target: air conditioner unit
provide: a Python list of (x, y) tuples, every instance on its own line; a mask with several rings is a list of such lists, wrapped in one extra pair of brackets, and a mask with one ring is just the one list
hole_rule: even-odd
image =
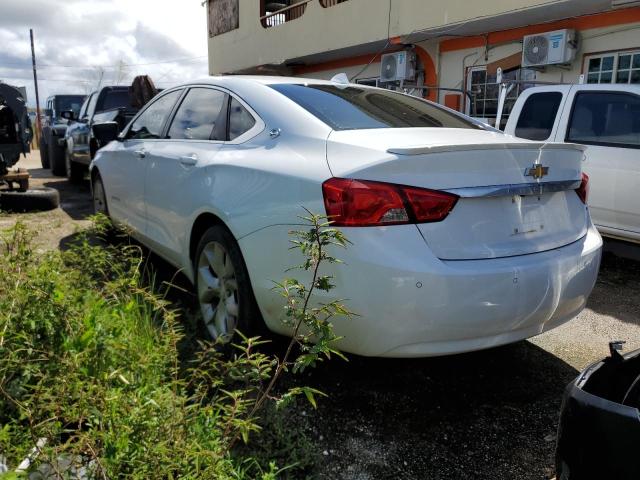
[(384, 83), (408, 80), (414, 80), (416, 72), (416, 54), (412, 51), (408, 50), (382, 55), (381, 60), (380, 82)]
[(565, 29), (533, 35), (525, 36), (523, 40), (522, 67), (529, 67), (551, 65), (566, 64), (572, 62), (576, 56), (577, 46), (577, 39), (575, 30)]

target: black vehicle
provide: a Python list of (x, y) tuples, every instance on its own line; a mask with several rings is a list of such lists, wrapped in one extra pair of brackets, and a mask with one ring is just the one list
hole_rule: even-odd
[(73, 111), (77, 117), (81, 106), (85, 98), (85, 95), (53, 95), (47, 99), (44, 114), (41, 119), (42, 130), (39, 144), (41, 161), (43, 168), (49, 168), (53, 164), (58, 171), (64, 167), (64, 139), (67, 127), (68, 121), (60, 115), (64, 111)]
[(116, 126), (118, 132), (122, 130), (144, 105), (161, 90), (156, 89), (150, 78), (144, 74), (135, 78), (131, 86), (108, 86), (90, 94), (82, 105), (78, 114), (71, 111), (63, 112), (62, 116), (70, 121), (64, 138), (65, 154), (64, 167), (52, 168), (53, 174), (62, 175), (66, 174), (70, 181), (77, 182), (82, 180), (89, 164), (101, 146), (94, 134), (93, 126), (102, 124)]
[(28, 116), (25, 100), (21, 92), (16, 88), (0, 82), (0, 177), (6, 175), (9, 168), (17, 163), (21, 154), (27, 154), (30, 150), (30, 143), (32, 136), (32, 132), (31, 123)]
[(93, 92), (88, 96), (77, 114), (72, 111), (65, 111), (62, 116), (70, 121), (64, 138), (65, 160), (62, 165), (52, 165), (52, 172), (56, 175), (66, 175), (73, 182), (78, 182), (82, 180), (89, 164), (93, 158), (99, 146), (92, 132), (92, 126), (96, 123), (111, 121), (117, 122), (121, 130), (138, 111), (132, 104), (128, 86), (107, 86), (98, 91)]
[(557, 480), (589, 480), (593, 479), (640, 480), (640, 460), (638, 456), (640, 444), (640, 349), (623, 356), (617, 352), (621, 347), (621, 343), (613, 342), (610, 346), (611, 356), (587, 368), (567, 388), (562, 406), (556, 456)]

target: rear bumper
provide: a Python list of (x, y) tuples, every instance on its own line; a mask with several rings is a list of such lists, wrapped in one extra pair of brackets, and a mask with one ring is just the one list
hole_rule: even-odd
[(595, 228), (591, 225), (586, 235), (578, 241), (564, 247), (541, 253), (498, 259), (466, 261), (442, 261), (433, 256), (420, 237), (398, 228), (382, 229), (374, 234), (368, 229), (345, 229), (346, 236), (355, 244), (340, 257), (347, 263), (334, 271), (336, 287), (330, 298), (343, 298), (348, 307), (361, 316), (348, 319), (335, 319), (334, 324), (337, 334), (344, 337), (341, 346), (343, 350), (367, 356), (408, 357), (444, 355), (488, 348), (525, 339), (560, 325), (576, 316), (584, 307), (596, 281), (600, 263), (602, 240)]

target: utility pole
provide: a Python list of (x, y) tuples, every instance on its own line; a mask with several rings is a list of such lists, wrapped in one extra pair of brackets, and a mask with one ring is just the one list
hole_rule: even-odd
[(37, 136), (36, 141), (39, 146), (39, 137), (41, 134), (41, 118), (40, 109), (39, 94), (37, 76), (36, 61), (35, 57), (34, 40), (33, 29), (30, 29), (30, 38), (31, 44), (32, 60), (34, 81), (36, 100), (36, 112)]

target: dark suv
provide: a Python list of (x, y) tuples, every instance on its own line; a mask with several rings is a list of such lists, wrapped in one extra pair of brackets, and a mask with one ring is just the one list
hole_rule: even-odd
[(43, 168), (51, 168), (58, 171), (64, 173), (64, 139), (67, 127), (68, 121), (60, 115), (64, 111), (73, 111), (77, 115), (86, 95), (53, 95), (47, 99), (44, 114), (42, 117), (42, 131), (39, 144), (41, 161)]
[(64, 144), (65, 150), (65, 162), (58, 168), (54, 168), (52, 163), (52, 170), (55, 175), (67, 175), (70, 181), (75, 182), (81, 181), (99, 146), (92, 132), (92, 126), (97, 123), (110, 122), (117, 122), (121, 130), (139, 109), (132, 106), (130, 94), (128, 86), (107, 86), (99, 90), (91, 93), (82, 105), (78, 114), (70, 111), (64, 113), (64, 117), (70, 120), (65, 136)]

